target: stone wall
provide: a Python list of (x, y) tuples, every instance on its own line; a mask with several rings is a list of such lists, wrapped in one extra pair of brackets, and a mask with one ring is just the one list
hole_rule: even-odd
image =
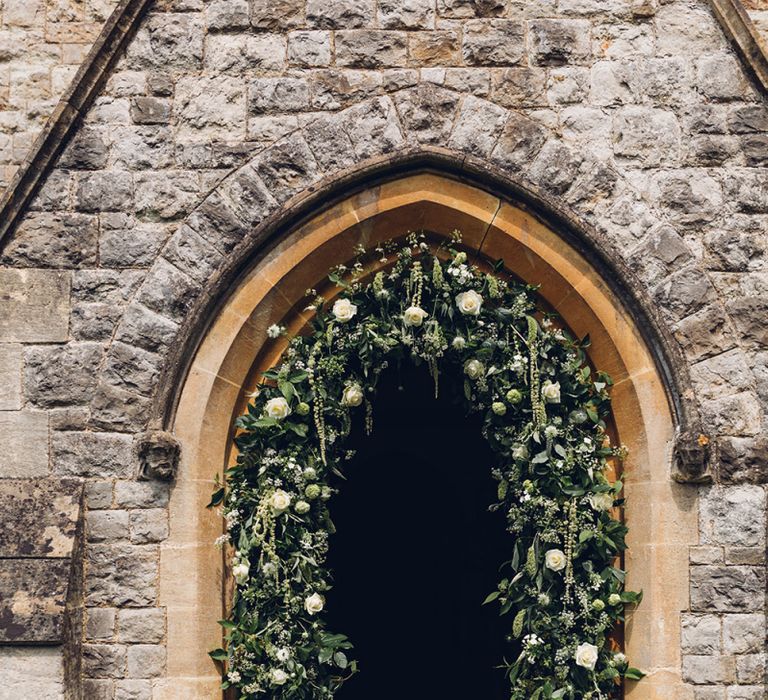
[[(167, 537), (168, 485), (136, 481), (134, 438), (148, 426), (160, 375), (195, 307), (249, 231), (302, 191), (358, 163), (421, 144), (440, 145), (459, 157), (472, 156), (519, 177), (598, 231), (614, 254), (633, 269), (632, 286), (646, 290), (686, 359), (692, 381), (683, 398), (699, 406), (706, 430), (720, 444), (717, 484), (699, 488), (700, 544), (690, 549), (691, 599), (682, 630), (687, 700), (756, 700), (764, 696), (765, 558), (766, 409), (768, 405), (767, 269), (768, 221), (768, 110), (704, 2), (509, 0), (216, 0), (155, 2), (72, 142), (0, 254), (0, 477), (78, 477), (86, 480), (86, 641), (83, 656), (85, 698), (150, 698), (166, 670), (164, 611), (157, 596), (158, 544)], [(19, 674), (19, 661), (51, 654), (33, 649), (0, 652), (0, 674)]]

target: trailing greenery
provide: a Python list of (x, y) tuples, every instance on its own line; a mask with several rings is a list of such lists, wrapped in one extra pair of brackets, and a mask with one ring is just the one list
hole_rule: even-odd
[[(609, 376), (589, 369), (584, 350), (588, 341), (577, 341), (537, 308), (535, 289), (503, 278), (501, 263), (491, 275), (478, 270), (454, 245), (431, 249), (423, 235), (411, 234), (403, 248), (392, 244), (377, 248), (375, 258), (361, 251), (352, 267), (334, 269), (329, 278), (342, 291), (329, 309), (319, 296), (308, 309), (315, 312), (311, 332), (291, 339), (279, 365), (265, 373), (262, 385), (238, 423), (238, 460), (212, 498), (211, 507), (222, 504), (228, 532), (220, 539), (233, 549), (232, 570), (237, 583), (230, 618), (221, 622), (226, 630), (226, 647), (210, 654), (227, 665), (224, 687), (237, 686), (244, 698), (328, 699), (358, 668), (349, 657), (351, 642), (342, 634), (328, 632), (321, 616), (333, 577), (324, 564), (333, 527), (328, 506), (350, 453), (344, 448), (354, 412), (363, 411), (367, 430), (373, 429), (375, 389), (380, 375), (389, 365), (408, 358), (429, 368), (438, 391), (441, 371), (463, 375), (467, 409), (484, 415), (483, 433), (498, 458), (491, 475), (498, 481), (498, 501), (489, 507), (505, 512), (511, 538), (497, 589), (485, 599), (509, 618), (509, 660), (498, 659), (509, 677), (511, 700), (615, 698), (622, 678), (640, 679), (608, 637), (623, 618), (625, 604), (638, 603), (641, 596), (624, 590), (625, 573), (617, 565), (625, 546), (626, 527), (613, 516), (622, 503), (620, 482), (611, 483), (606, 476), (609, 458), (622, 457), (622, 448), (611, 447), (604, 419), (609, 414)], [(268, 334), (275, 338), (286, 331), (273, 325)], [(371, 267), (380, 268), (370, 281)]]

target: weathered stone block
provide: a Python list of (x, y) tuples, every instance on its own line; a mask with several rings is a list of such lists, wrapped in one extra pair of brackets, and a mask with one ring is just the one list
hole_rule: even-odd
[(46, 346), (28, 347), (24, 354), (24, 389), (27, 399), (37, 405), (46, 407), (88, 403), (96, 384), (98, 367), (102, 357), (102, 344), (82, 342), (59, 346)]
[(101, 127), (93, 127), (83, 126), (64, 150), (59, 161), (59, 167), (80, 170), (96, 170), (106, 167), (109, 148), (107, 138)]
[(61, 647), (4, 647), (0, 656), (0, 675), (3, 681), (3, 692), (9, 700), (28, 697), (31, 692), (38, 698), (58, 698), (65, 697), (64, 672), (64, 656)]
[(132, 297), (140, 285), (145, 273), (140, 271), (125, 270), (121, 271), (100, 269), (102, 270), (84, 270), (73, 273), (72, 286), (72, 299), (79, 302), (91, 302), (119, 304), (126, 301)]
[(420, 32), (413, 32), (408, 35), (408, 51), (410, 62), (415, 65), (424, 66), (443, 66), (460, 65), (461, 59), (459, 34), (453, 31), (424, 31)]
[(5, 248), (0, 263), (7, 265), (68, 268), (94, 266), (97, 260), (98, 240), (98, 222), (95, 217), (81, 214), (30, 213), (23, 219)]
[(682, 651), (687, 654), (704, 655), (713, 655), (721, 653), (721, 618), (715, 615), (700, 615), (684, 614), (681, 619), (682, 625)]
[(691, 577), (690, 588), (692, 609), (696, 611), (739, 612), (753, 612), (758, 605), (765, 586), (765, 571), (759, 567), (737, 566), (697, 566), (691, 568)]
[(223, 257), (221, 253), (213, 246), (202, 238), (188, 226), (182, 225), (169, 241), (164, 250), (163, 257), (176, 267), (200, 284), (208, 280), (221, 262)]
[(738, 134), (758, 134), (768, 132), (768, 109), (761, 105), (748, 105), (734, 108), (729, 114), (727, 120), (728, 127), (731, 132)]
[(755, 349), (761, 349), (768, 348), (768, 324), (764, 323), (768, 311), (768, 297), (738, 297), (729, 301), (726, 306), (729, 314), (736, 328), (742, 342)]
[(250, 83), (248, 90), (249, 96), (249, 114), (262, 114), (274, 112), (289, 112), (304, 111), (308, 109), (310, 98), (309, 85), (304, 78), (258, 78)]
[(132, 216), (120, 213), (112, 214), (106, 213), (100, 216), (101, 226), (99, 249), (101, 263), (106, 266), (116, 268), (148, 267), (157, 255), (161, 247), (168, 236), (168, 229), (164, 226), (156, 223), (146, 224), (136, 222)]
[(506, 110), (488, 101), (468, 96), (463, 102), (458, 119), (451, 135), (450, 145), (458, 150), (478, 156), (489, 156), (501, 134), (508, 116)]
[(27, 478), (45, 476), (49, 472), (48, 455), (48, 417), (44, 412), (21, 411), (2, 411), (0, 415), (0, 478)]
[(768, 172), (757, 169), (732, 169), (724, 182), (724, 190), (728, 199), (736, 205), (737, 210), (750, 213), (768, 213)]
[(151, 399), (142, 395), (135, 391), (115, 386), (105, 381), (100, 381), (95, 391), (90, 406), (91, 415), (89, 427), (107, 431), (136, 432), (144, 429), (149, 418)]
[(133, 200), (133, 187), (132, 174), (128, 172), (110, 171), (100, 171), (99, 173), (79, 175), (77, 179), (75, 198), (76, 209), (85, 212), (121, 211), (126, 211), (131, 208)]
[(125, 676), (127, 651), (125, 646), (110, 644), (84, 644), (82, 650), (82, 658), (83, 674), (88, 677), (95, 678), (121, 678)]
[(209, 30), (229, 30), (244, 29), (250, 26), (250, 15), (249, 4), (247, 0), (215, 0), (207, 5), (207, 22)]
[(723, 202), (723, 193), (717, 181), (697, 170), (689, 171), (674, 171), (663, 173), (655, 177), (652, 184), (652, 195), (667, 212), (672, 221), (684, 226), (698, 226), (711, 221), (720, 213)]
[(546, 141), (547, 131), (536, 121), (517, 113), (511, 113), (492, 154), (492, 159), (506, 169), (519, 170), (530, 166)]
[(91, 700), (114, 700), (115, 695), (115, 681), (108, 679), (86, 679), (82, 680), (83, 695)]
[(87, 540), (90, 542), (100, 542), (127, 539), (129, 535), (129, 515), (127, 511), (119, 510), (92, 510), (88, 512), (86, 519), (86, 526)]
[(723, 616), (723, 650), (729, 654), (753, 654), (762, 652), (765, 648), (766, 618), (761, 612), (753, 614), (732, 614)]
[(232, 140), (238, 137), (243, 138), (245, 134), (246, 100), (246, 84), (244, 78), (224, 75), (182, 77), (177, 83), (174, 104), (174, 115), (181, 137), (192, 139), (211, 139)]
[(439, 16), (454, 19), (459, 19), (477, 17), (498, 17), (503, 15), (508, 5), (508, 0), (437, 0), (437, 8)]
[(493, 72), (492, 82), (493, 100), (502, 106), (514, 109), (524, 106), (543, 106), (547, 104), (546, 90), (547, 78), (546, 70), (539, 68), (517, 67)]
[(389, 98), (376, 98), (346, 111), (344, 116), (346, 128), (358, 158), (363, 159), (378, 154), (382, 149), (386, 152), (391, 151), (398, 147), (404, 140), (402, 132), (394, 105)]
[(186, 275), (160, 257), (155, 263), (149, 273), (139, 294), (139, 302), (151, 310), (175, 321), (180, 321), (187, 313), (199, 292), (199, 285)]
[(321, 172), (332, 172), (351, 166), (356, 162), (356, 158), (353, 145), (345, 129), (342, 115), (321, 115), (307, 124), (304, 128), (304, 133)]
[(146, 68), (167, 71), (172, 68), (189, 69), (198, 69), (202, 67), (203, 49), (205, 30), (204, 24), (199, 14), (161, 12), (153, 14), (146, 19), (127, 49), (127, 57), (129, 65), (139, 68)]
[[(238, 220), (243, 222), (247, 227), (255, 227), (270, 215), (279, 206), (265, 184), (260, 178), (252, 166), (246, 165), (231, 176), (220, 189), (221, 194), (227, 201)], [(200, 262), (205, 266), (218, 264), (218, 259), (214, 256)]]
[(748, 90), (748, 83), (742, 69), (735, 56), (729, 53), (707, 55), (699, 60), (697, 70), (697, 88), (707, 97), (718, 100), (738, 99), (744, 96)]
[(487, 20), (471, 20), (465, 23), (463, 35), (463, 57), (466, 64), (471, 65), (494, 66), (502, 66), (515, 65), (521, 62), (525, 54), (525, 32), (523, 24), (517, 21), (501, 19), (491, 19)]
[(118, 633), (120, 642), (152, 644), (160, 643), (165, 638), (165, 608), (140, 608), (138, 609), (123, 609), (118, 612)]
[(128, 672), (128, 676), (134, 678), (155, 678), (160, 677), (165, 673), (166, 655), (165, 647), (160, 645), (140, 644), (128, 646), (127, 666)]
[(242, 76), (252, 72), (279, 71), (285, 69), (287, 39), (285, 35), (268, 33), (260, 34), (209, 34), (206, 41), (205, 63), (206, 71), (214, 74), (229, 73)]
[(381, 72), (375, 71), (338, 70), (326, 70), (313, 73), (312, 92), (312, 108), (322, 110), (335, 110), (360, 102), (381, 90), (383, 81)]
[(137, 124), (166, 124), (170, 121), (171, 113), (171, 102), (167, 99), (155, 97), (135, 97), (131, 102), (130, 112), (133, 122)]
[[(174, 140), (173, 133), (170, 127), (160, 125), (154, 126), (144, 126), (126, 127), (115, 129), (115, 141), (111, 154), (115, 168), (124, 168), (130, 170), (142, 170), (171, 168), (174, 163)], [(119, 216), (103, 213), (101, 217)]]
[(119, 327), (116, 333), (116, 340), (137, 346), (153, 352), (166, 348), (174, 337), (178, 329), (178, 324), (167, 317), (157, 313), (138, 303), (133, 303), (127, 307)]
[(457, 112), (459, 103), (459, 97), (456, 93), (426, 84), (422, 84), (415, 88), (398, 92), (393, 97), (407, 134), (414, 136), (421, 142), (441, 145), (446, 143), (450, 135)]
[(372, 26), (376, 16), (375, 0), (307, 0), (306, 7), (306, 14), (307, 24), (311, 27), (323, 29), (351, 29)]
[(71, 333), (74, 340), (89, 341), (105, 341), (111, 338), (114, 328), (120, 317), (122, 309), (108, 304), (99, 304), (81, 303), (75, 305), (72, 310), (71, 325)]
[(251, 25), (258, 30), (283, 30), (297, 27), (302, 25), (305, 5), (305, 0), (251, 0)]
[(732, 682), (735, 678), (735, 663), (733, 657), (687, 655), (683, 655), (683, 681), (694, 684), (718, 684)]
[(371, 69), (392, 66), (407, 66), (407, 36), (404, 32), (371, 30), (350, 30), (337, 32), (335, 36), (336, 59), (337, 65), (355, 68)]
[(528, 22), (529, 48), (531, 62), (535, 65), (557, 66), (567, 64), (585, 63), (591, 56), (590, 34), (591, 28), (590, 23), (585, 20), (539, 19)]
[(305, 141), (299, 133), (284, 139), (262, 153), (254, 162), (254, 167), (259, 177), (276, 201), (282, 203), (290, 197), (305, 189), (320, 177), (316, 161)]
[(563, 194), (573, 183), (578, 172), (581, 161), (578, 154), (561, 141), (550, 139), (540, 150), (529, 172), (529, 177), (535, 182), (539, 183), (541, 187), (558, 195)]
[(0, 411), (14, 411), (20, 409), (22, 405), (21, 385), (22, 367), (22, 352), (21, 345), (15, 344), (0, 344)]
[(378, 19), (381, 27), (387, 29), (429, 29), (434, 27), (435, 21), (435, 9), (433, 0), (378, 0)]
[(86, 618), (85, 631), (86, 639), (93, 641), (99, 641), (110, 640), (114, 637), (115, 629), (116, 610), (113, 608), (88, 608), (86, 611)]
[(758, 654), (754, 654), (736, 657), (735, 661), (736, 665), (736, 678), (738, 683), (743, 684), (753, 684), (766, 690), (766, 686), (762, 685), (766, 677), (766, 654), (765, 652)]
[(711, 487), (706, 490), (700, 502), (700, 524), (701, 542), (706, 543), (732, 545), (742, 547), (759, 547), (765, 545), (766, 494), (762, 486)]
[(768, 440), (764, 437), (750, 438), (724, 437), (719, 440), (719, 454), (720, 458), (719, 471), (720, 478), (727, 483), (739, 483), (743, 482), (762, 483), (768, 483)]
[(123, 544), (95, 544), (88, 548), (89, 575), (86, 580), (87, 604), (92, 605), (105, 605), (121, 607), (144, 607), (153, 605), (156, 598), (157, 574), (157, 551), (152, 547)]
[(747, 362), (745, 354), (740, 350), (733, 350), (695, 364), (691, 368), (691, 376), (698, 397), (705, 400), (718, 398), (751, 388), (754, 382), (754, 377)]
[(125, 679), (117, 682), (115, 688), (114, 700), (152, 700), (152, 682), (149, 680)]
[(331, 33), (327, 31), (316, 30), (312, 31), (298, 31), (290, 33), (288, 37), (288, 59), (290, 63), (300, 66), (311, 67), (322, 67), (330, 65), (332, 56), (331, 43)]
[(156, 481), (118, 481), (115, 485), (115, 506), (123, 508), (166, 508), (169, 500), (169, 484)]
[(677, 163), (680, 156), (680, 129), (676, 117), (672, 112), (658, 109), (632, 106), (623, 108), (614, 119), (613, 128), (614, 151), (616, 155), (633, 160), (642, 167), (655, 167)]
[(168, 514), (165, 509), (146, 509), (133, 512), (130, 517), (130, 537), (132, 542), (136, 544), (142, 544), (160, 542), (166, 539), (169, 533)]
[(753, 436), (761, 433), (762, 411), (758, 397), (752, 392), (742, 392), (742, 393), (707, 402), (701, 407), (705, 420), (710, 421), (713, 427), (712, 433), (732, 436)]
[(53, 467), (55, 473), (70, 476), (105, 478), (125, 478), (133, 473), (132, 440), (129, 435), (91, 432), (73, 432), (55, 432), (52, 437)]
[(22, 342), (58, 342), (66, 340), (68, 336), (68, 330), (70, 295), (70, 273), (56, 271), (0, 269), (0, 335), (5, 343)]
[(181, 172), (152, 172), (140, 173), (136, 175), (135, 207), (136, 215), (153, 221), (178, 219), (186, 215), (198, 201), (200, 194), (200, 183), (197, 173)]
[(112, 507), (114, 485), (112, 481), (88, 481), (85, 487), (85, 503), (89, 509), (106, 509)]
[(584, 68), (572, 66), (550, 69), (547, 85), (546, 97), (550, 104), (567, 104), (585, 102), (588, 96), (590, 87), (590, 72), (588, 68)]
[(675, 335), (687, 355), (692, 361), (697, 359), (711, 356), (729, 349), (734, 346), (734, 337), (724, 312), (720, 305), (714, 305), (703, 309), (685, 318), (674, 327)]

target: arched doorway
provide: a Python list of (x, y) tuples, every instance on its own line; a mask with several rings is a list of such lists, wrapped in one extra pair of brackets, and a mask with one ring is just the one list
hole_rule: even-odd
[(466, 246), (484, 259), (503, 258), (510, 269), (523, 280), (541, 285), (541, 295), (579, 336), (590, 334), (592, 341), (591, 361), (614, 376), (614, 416), (619, 438), (631, 450), (626, 469), (627, 518), (631, 531), (628, 564), (631, 588), (645, 590), (645, 601), (627, 625), (627, 647), (635, 664), (649, 672), (636, 697), (672, 698), (682, 685), (680, 674), (679, 613), (687, 602), (687, 546), (696, 541), (695, 512), (684, 499), (676, 498), (669, 476), (669, 456), (675, 428), (663, 382), (643, 336), (626, 307), (587, 259), (532, 213), (477, 187), (433, 172), (403, 176), (355, 193), (297, 227), (262, 251), (211, 321), (185, 379), (172, 427), (183, 447), (183, 464), (171, 503), (171, 536), (161, 550), (160, 600), (168, 609), (168, 690), (188, 687), (191, 696), (213, 696), (219, 683), (206, 652), (221, 641), (217, 623), (227, 596), (222, 590), (223, 574), (221, 555), (211, 544), (221, 531), (221, 519), (204, 510), (216, 472), (221, 473), (231, 455), (231, 425), (259, 373), (273, 364), (284, 348), (278, 343), (265, 344), (268, 325), (287, 321), (294, 332), (304, 323), (301, 306), (305, 290), (318, 284), (326, 269), (350, 259), (356, 242), (371, 245), (411, 229), (426, 229), (446, 238), (453, 229), (461, 229)]

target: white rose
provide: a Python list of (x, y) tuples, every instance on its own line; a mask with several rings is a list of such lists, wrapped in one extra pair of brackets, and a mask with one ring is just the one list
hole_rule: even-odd
[(483, 374), (484, 370), (484, 366), (479, 360), (475, 359), (469, 359), (464, 365), (464, 371), (466, 375), (472, 379), (477, 379)]
[(456, 303), (462, 314), (476, 316), (480, 314), (483, 301), (482, 296), (474, 290), (469, 290), (456, 295)]
[(403, 313), (403, 321), (406, 326), (413, 327), (417, 327), (422, 325), (423, 321), (429, 314), (418, 306), (411, 306)]
[(582, 643), (576, 648), (575, 657), (576, 664), (587, 669), (594, 670), (598, 657), (598, 649), (595, 645), (587, 643)]
[(280, 514), (289, 508), (291, 504), (291, 495), (284, 491), (285, 490), (277, 489), (271, 496), (268, 503), (276, 514)]
[(269, 400), (265, 406), (265, 412), (268, 416), (277, 420), (283, 420), (292, 412), (286, 399), (282, 397), (278, 397)]
[(318, 613), (322, 611), (324, 606), (324, 599), (319, 593), (315, 593), (305, 599), (305, 608), (309, 614), (313, 615)]
[(527, 446), (523, 445), (518, 445), (513, 448), (512, 453), (513, 458), (520, 460), (525, 460), (529, 458), (529, 452)]
[(560, 382), (551, 382), (550, 380), (546, 380), (542, 386), (541, 393), (545, 400), (550, 403), (560, 403), (561, 397)]
[(291, 650), (286, 647), (282, 647), (276, 651), (275, 655), (277, 660), (281, 662), (287, 662), (291, 657)]
[(240, 561), (234, 565), (232, 570), (234, 576), (237, 583), (241, 585), (245, 583), (248, 580), (250, 568), (249, 562), (245, 561)]
[(614, 496), (612, 492), (608, 492), (604, 493), (590, 494), (588, 499), (593, 509), (597, 511), (609, 511), (613, 506), (614, 500)]
[(567, 563), (565, 554), (560, 549), (551, 549), (546, 552), (545, 557), (545, 561), (546, 567), (553, 571), (560, 571), (565, 568)]
[(353, 304), (349, 299), (337, 299), (332, 308), (332, 313), (339, 322), (347, 323), (357, 314), (357, 306)]
[(359, 384), (351, 384), (346, 386), (343, 392), (341, 401), (342, 405), (353, 407), (360, 406), (363, 401), (364, 396), (363, 391)]
[(273, 685), (284, 685), (287, 681), (289, 677), (286, 671), (276, 668), (270, 671), (270, 679)]
[(626, 664), (626, 657), (623, 653), (619, 652), (613, 655), (613, 664), (620, 666)]

